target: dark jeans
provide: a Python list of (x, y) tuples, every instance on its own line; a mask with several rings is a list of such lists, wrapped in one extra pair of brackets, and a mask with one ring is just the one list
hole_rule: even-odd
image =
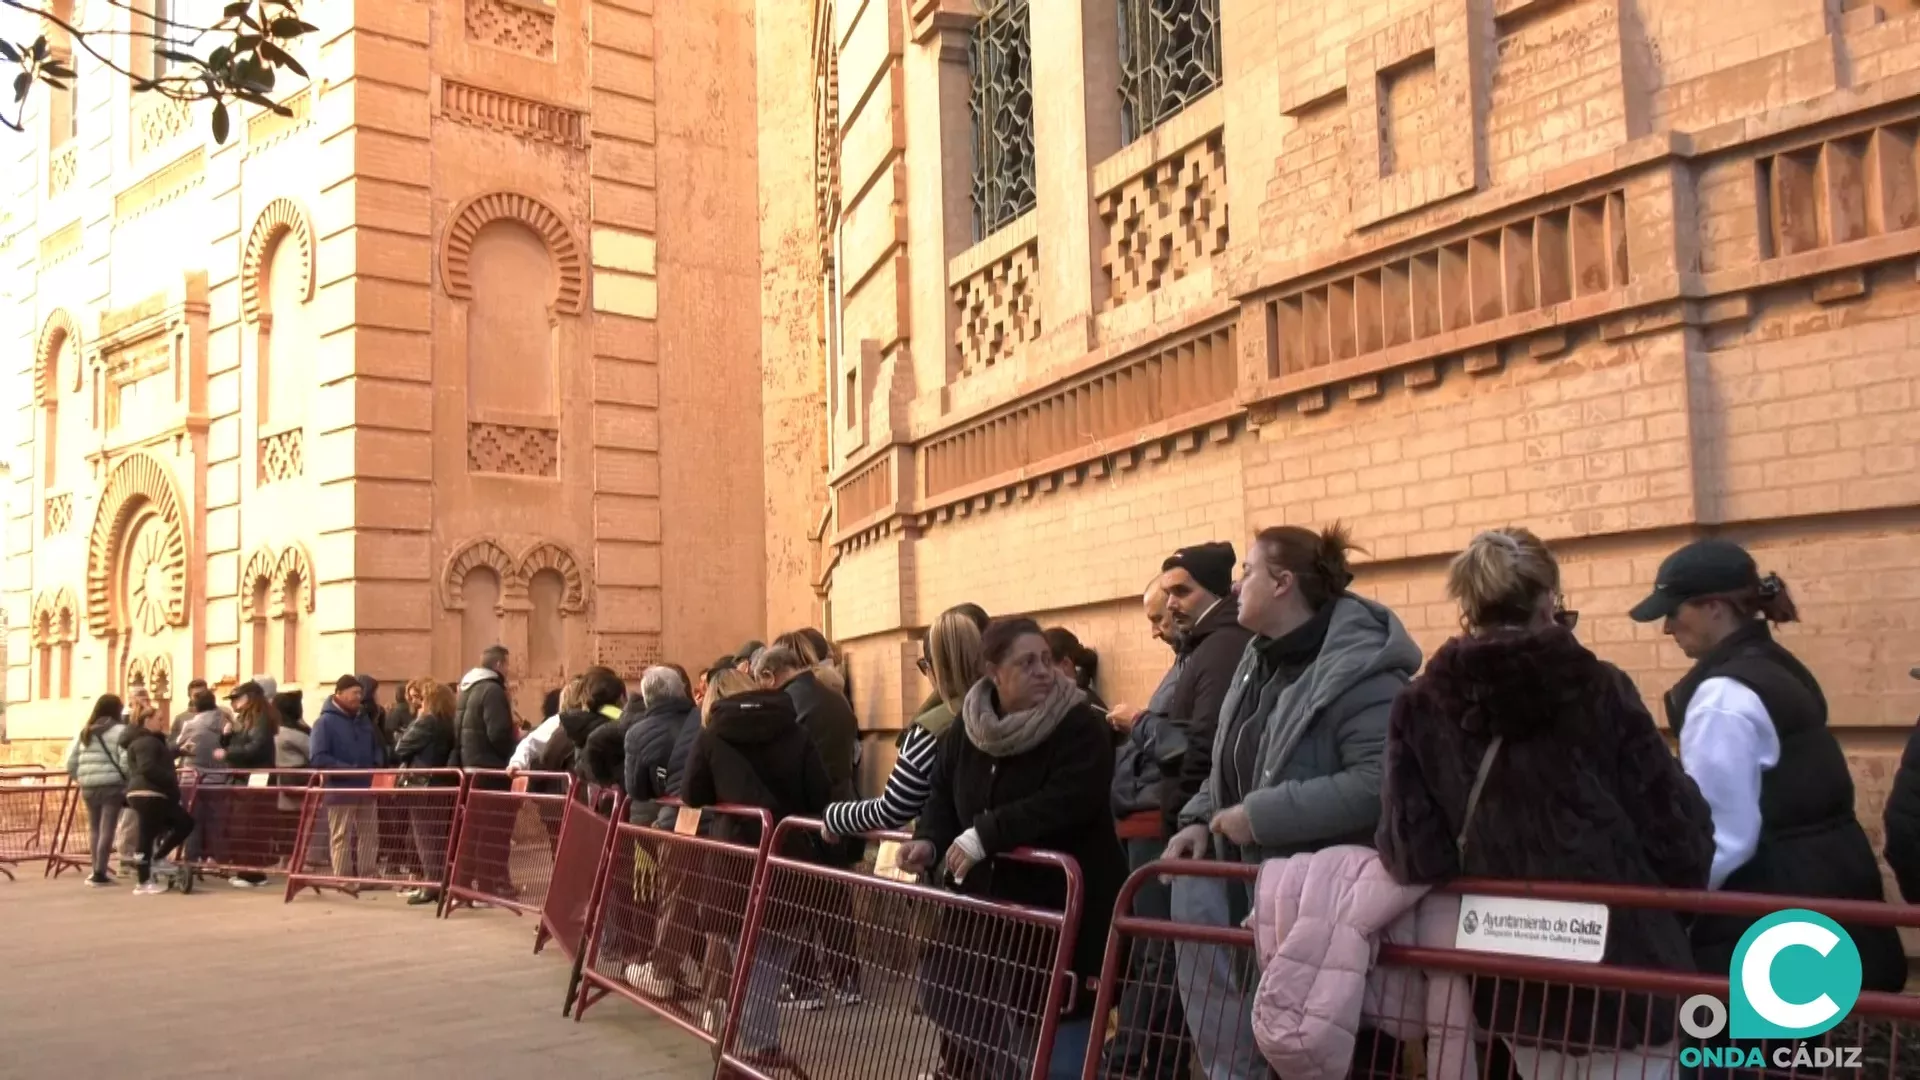
[[(1178, 1080), (1185, 1077), (1191, 1055), (1175, 972), (1175, 952), (1171, 941), (1137, 939), (1130, 942), (1127, 970), (1118, 1007), (1118, 1029), (1103, 1053), (1101, 1076), (1136, 1080)], [(1171, 921), (1171, 886), (1154, 877), (1135, 894), (1131, 911), (1136, 917)], [(1131, 838), (1125, 841), (1130, 872), (1160, 857), (1167, 841), (1160, 838)]]
[(81, 789), (88, 815), (91, 857), (91, 879), (98, 881), (106, 878), (119, 820), (125, 804), (126, 788), (121, 784)]
[(139, 883), (146, 884), (151, 880), (151, 864), (156, 859), (165, 860), (193, 834), (196, 824), (192, 816), (174, 799), (159, 795), (137, 794), (129, 797), (128, 802), (138, 815), (140, 840), (137, 870)]

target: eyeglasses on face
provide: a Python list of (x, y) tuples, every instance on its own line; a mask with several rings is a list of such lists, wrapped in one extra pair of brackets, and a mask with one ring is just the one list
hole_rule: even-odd
[(1571, 610), (1564, 607), (1557, 607), (1552, 616), (1555, 623), (1564, 629), (1572, 631), (1576, 628), (1579, 622), (1580, 612), (1576, 610)]
[(916, 666), (919, 672), (924, 676), (930, 676), (932, 668), (930, 660), (926, 656), (922, 656), (916, 659)]

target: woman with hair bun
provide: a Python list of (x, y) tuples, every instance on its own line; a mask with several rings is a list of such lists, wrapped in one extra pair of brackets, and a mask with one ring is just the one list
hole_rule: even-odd
[[(1389, 726), (1378, 851), (1395, 878), (1404, 884), (1437, 884), (1459, 876), (1608, 883), (1689, 889), (1704, 888), (1713, 851), (1711, 819), (1706, 802), (1675, 762), (1630, 678), (1583, 647), (1571, 633), (1576, 619), (1563, 605), (1557, 561), (1528, 529), (1510, 528), (1482, 532), (1451, 562), (1447, 592), (1461, 606), (1463, 634), (1444, 644), (1395, 702)], [(1474, 981), (1479, 1026), (1506, 1038), (1523, 1076), (1555, 1075), (1564, 1062), (1555, 1047), (1603, 1042), (1618, 1047), (1608, 1069), (1583, 1056), (1593, 1076), (1660, 1071), (1639, 1050), (1672, 1042), (1678, 1021), (1671, 1001), (1658, 1005), (1646, 997), (1488, 979)], [(1691, 971), (1694, 967), (1685, 926), (1674, 912), (1615, 908), (1604, 961), (1628, 967)]]
[[(1239, 624), (1254, 633), (1229, 684), (1218, 716), (1210, 774), (1179, 814), (1180, 831), (1169, 841), (1165, 858), (1212, 857), (1256, 863), (1342, 844), (1371, 844), (1380, 813), (1381, 763), (1392, 702), (1422, 663), (1421, 651), (1389, 608), (1350, 593), (1349, 533), (1337, 524), (1320, 533), (1293, 526), (1262, 529), (1246, 555), (1239, 590)], [(1232, 954), (1223, 948), (1182, 943), (1177, 946), (1178, 982), (1204, 1071), (1213, 1078), (1266, 1076), (1247, 1011), (1230, 1022), (1195, 1024), (1192, 1019), (1219, 1012), (1219, 1002), (1238, 999), (1250, 1005)], [(1246, 886), (1215, 879), (1175, 877), (1171, 907), (1175, 922), (1207, 926), (1239, 926), (1251, 908)]]
[[(1662, 622), (1664, 631), (1696, 665), (1664, 699), (1669, 725), (1679, 739), (1681, 762), (1711, 807), (1715, 843), (1709, 888), (1740, 892), (1884, 901), (1883, 884), (1870, 842), (1856, 817), (1852, 777), (1843, 750), (1828, 725), (1828, 706), (1816, 678), (1792, 653), (1774, 640), (1769, 625), (1798, 621), (1798, 612), (1785, 583), (1776, 574), (1761, 575), (1751, 554), (1730, 540), (1707, 539), (1684, 546), (1661, 563), (1652, 593), (1630, 612), (1638, 623)], [(1906, 980), (1906, 962), (1895, 929), (1852, 925), (1846, 927), (1859, 949), (1865, 989), (1898, 991)], [(1752, 919), (1702, 915), (1692, 923), (1693, 953), (1703, 973), (1725, 974)]]

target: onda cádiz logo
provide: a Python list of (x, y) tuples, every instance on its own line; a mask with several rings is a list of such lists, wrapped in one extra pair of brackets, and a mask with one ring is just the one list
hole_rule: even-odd
[(1862, 986), (1862, 964), (1857, 947), (1843, 928), (1823, 914), (1792, 908), (1766, 916), (1752, 925), (1741, 938), (1733, 954), (1729, 1003), (1702, 993), (1683, 1002), (1679, 1021), (1687, 1034), (1704, 1043), (1725, 1033), (1732, 1040), (1771, 1040), (1770, 1046), (1704, 1045), (1683, 1047), (1679, 1062), (1685, 1067), (1858, 1068), (1861, 1047), (1806, 1046), (1795, 1041), (1822, 1036), (1847, 1016), (1856, 1002)]

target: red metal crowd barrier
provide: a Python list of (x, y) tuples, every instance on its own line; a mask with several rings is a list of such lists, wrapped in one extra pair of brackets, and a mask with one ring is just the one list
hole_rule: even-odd
[[(613, 992), (659, 1015), (709, 1043), (716, 1043), (735, 977), (734, 955), (751, 910), (751, 903), (774, 830), (770, 813), (760, 808), (716, 806), (700, 813), (681, 813), (687, 832), (623, 823), (617, 825), (606, 868), (595, 892), (587, 925), (587, 949), (582, 966), (583, 984), (574, 1014), (579, 1020), (588, 1007)], [(694, 822), (705, 822), (700, 834), (690, 830)]]
[[(1064, 875), (1065, 909), (1050, 911), (993, 902), (915, 883), (824, 865), (809, 851), (822, 825), (817, 821), (790, 817), (776, 828), (743, 938), (721, 1042), (720, 1075), (891, 1079), (925, 1073), (953, 1077), (1044, 1077), (1062, 1010), (1070, 1004), (1071, 964), (1083, 897), (1082, 875), (1076, 862), (1056, 853), (1017, 851), (999, 859), (1049, 867)], [(780, 1010), (779, 991), (816, 948), (814, 986), (794, 986), (803, 1001), (813, 989), (826, 989), (821, 1008)]]
[(446, 886), (448, 855), (456, 846), (455, 834), (466, 789), (465, 776), (457, 769), (424, 770), (322, 770), (305, 792), (300, 822), (293, 847), (285, 897), (289, 902), (302, 888), (335, 888), (352, 895), (364, 888), (420, 887), (440, 891)]
[[(1728, 1075), (1710, 1053), (1730, 1039), (1695, 1040), (1679, 1025), (1681, 1004), (1697, 994), (1728, 1001), (1728, 977), (1480, 951), (1382, 943), (1375, 962), (1385, 973), (1418, 976), (1382, 982), (1395, 991), (1368, 998), (1368, 1023), (1355, 1040), (1350, 1076), (1382, 1080), (1467, 1075), (1484, 1080), (1655, 1079)], [(1089, 1053), (1082, 1080), (1119, 1077), (1167, 1080), (1186, 1077), (1190, 1058), (1201, 1075), (1255, 1077), (1273, 1075), (1254, 1038), (1250, 1016), (1259, 979), (1254, 930), (1237, 922), (1248, 893), (1222, 906), (1236, 915), (1236, 925), (1197, 925), (1131, 914), (1136, 896), (1157, 878), (1173, 878), (1177, 888), (1250, 890), (1260, 868), (1241, 864), (1172, 861), (1152, 863), (1132, 874), (1118, 898), (1094, 1013), (1109, 1024), (1106, 1045)], [(1802, 907), (1850, 925), (1920, 928), (1920, 907), (1867, 902), (1583, 884), (1461, 879), (1435, 891), (1439, 895), (1605, 905), (1611, 915), (1640, 910), (1756, 917)], [(1856, 1080), (1909, 1080), (1920, 1075), (1920, 997), (1864, 991), (1847, 1019), (1822, 1036), (1783, 1043), (1754, 1043), (1769, 1063), (1745, 1074), (1787, 1077), (1846, 1076)], [(1165, 964), (1141, 964), (1130, 952), (1165, 946)]]
[(555, 855), (551, 882), (541, 912), (533, 951), (541, 952), (548, 940), (557, 940), (568, 957), (576, 961), (575, 984), (569, 986), (567, 1008), (571, 1009), (579, 975), (578, 969), (591, 903), (608, 862), (607, 853), (614, 836), (614, 823), (625, 810), (625, 798), (617, 789), (582, 786), (567, 801)]
[[(309, 791), (320, 782), (320, 770), (191, 770), (182, 774), (184, 804), (198, 826), (178, 858), (201, 872), (233, 874), (287, 873), (301, 861), (296, 858)], [(325, 858), (324, 843), (317, 852), (310, 846), (308, 850), (318, 858)]]
[(12, 867), (35, 861), (50, 864), (57, 848), (60, 821), (67, 812), (67, 803), (77, 800), (77, 789), (65, 773), (51, 770), (11, 770), (0, 774), (0, 873), (13, 880)]
[(573, 781), (566, 773), (470, 770), (450, 882), (439, 913), (444, 917), (460, 906), (493, 905), (520, 914), (538, 913), (543, 907), (554, 875), (556, 853)]

